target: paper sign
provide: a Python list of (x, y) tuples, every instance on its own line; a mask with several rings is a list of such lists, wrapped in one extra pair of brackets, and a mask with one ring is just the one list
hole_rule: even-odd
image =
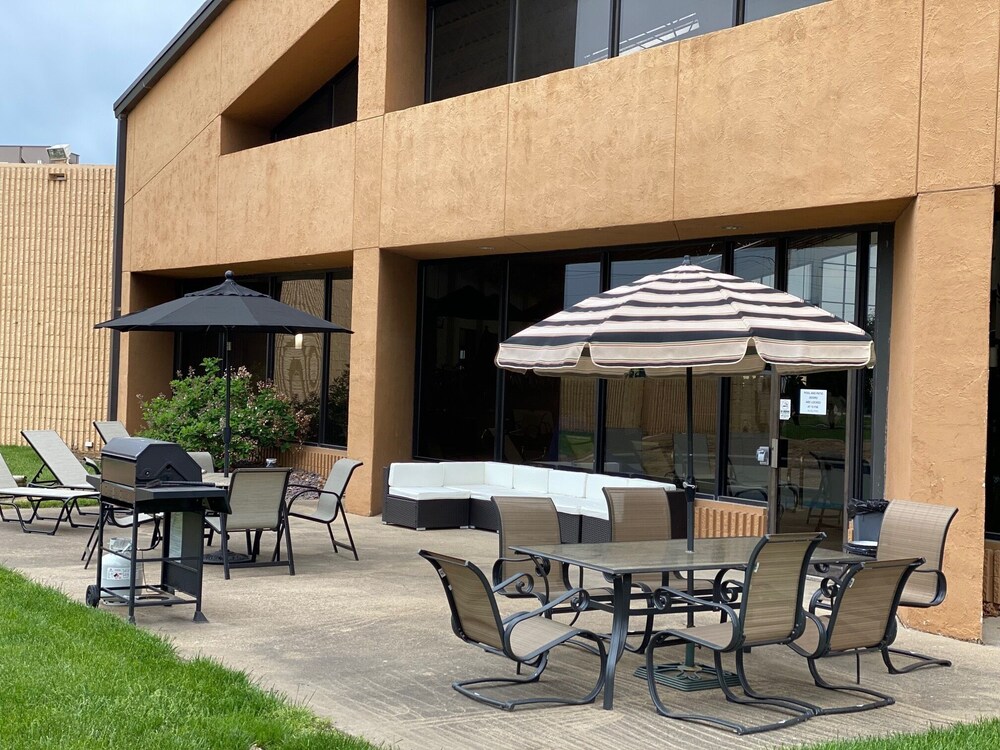
[(800, 391), (800, 413), (804, 414), (825, 416), (827, 413), (827, 390), (816, 390), (804, 389)]
[(779, 416), (780, 420), (788, 420), (791, 416), (791, 399), (786, 399), (782, 398), (779, 402)]

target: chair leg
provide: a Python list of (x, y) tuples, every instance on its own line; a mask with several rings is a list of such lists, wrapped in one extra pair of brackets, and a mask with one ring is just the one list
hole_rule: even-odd
[[(919, 669), (936, 666), (948, 667), (952, 666), (952, 662), (946, 659), (936, 658), (905, 650), (886, 647), (881, 650), (882, 658), (890, 674), (905, 674)], [(892, 662), (890, 654), (895, 654), (917, 660), (914, 662), (904, 666), (898, 666)]]
[(224, 580), (230, 580), (230, 570), (228, 550), (228, 536), (226, 528), (226, 516), (224, 513), (221, 517), (221, 523), (220, 538), (224, 572)]
[(857, 685), (851, 685), (843, 686), (830, 684), (821, 677), (818, 672), (815, 659), (808, 659), (809, 670), (817, 686), (825, 689), (873, 697), (878, 700), (848, 706), (828, 708), (819, 708), (816, 713), (821, 715), (850, 713), (873, 709), (894, 704), (894, 699), (888, 695), (868, 688), (864, 688)]
[(344, 522), (345, 528), (350, 544), (349, 548), (352, 552), (356, 561), (359, 561), (359, 557), (346, 515), (342, 510), (341, 515)]
[[(290, 524), (286, 516), (281, 525), (283, 528), (285, 538), (288, 561), (289, 575), (295, 575), (292, 545), (290, 530)], [(279, 527), (279, 541), (282, 529)]]
[(335, 553), (339, 554), (339, 549), (335, 538), (332, 529), (332, 520), (326, 524), (326, 525), (330, 539)]

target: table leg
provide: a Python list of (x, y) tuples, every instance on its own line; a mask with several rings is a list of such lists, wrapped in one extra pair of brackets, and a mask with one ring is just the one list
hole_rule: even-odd
[(613, 708), (614, 684), (617, 663), (624, 652), (628, 630), (630, 607), (631, 581), (631, 573), (614, 577), (613, 586), (613, 614), (611, 640), (605, 671), (604, 698), (603, 708), (609, 710)]

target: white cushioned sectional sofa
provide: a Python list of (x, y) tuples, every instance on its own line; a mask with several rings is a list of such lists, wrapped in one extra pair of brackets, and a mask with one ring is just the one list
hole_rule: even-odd
[(491, 498), (495, 496), (550, 497), (558, 511), (563, 541), (598, 541), (607, 534), (609, 527), (607, 507), (603, 487), (644, 486), (661, 486), (670, 491), (676, 491), (675, 485), (651, 480), (549, 468), (482, 461), (483, 462), (394, 463), (388, 468), (383, 509), (383, 522), (417, 529), (467, 527), (496, 530), (499, 520)]

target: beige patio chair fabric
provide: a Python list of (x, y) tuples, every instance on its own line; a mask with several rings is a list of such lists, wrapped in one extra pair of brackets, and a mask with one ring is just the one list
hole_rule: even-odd
[[(826, 579), (822, 588), (812, 597), (805, 632), (789, 646), (807, 659), (810, 671), (816, 685), (826, 689), (872, 697), (877, 700), (850, 705), (825, 708), (815, 707), (814, 712), (818, 714), (849, 713), (894, 704), (894, 699), (888, 695), (859, 685), (834, 685), (821, 678), (815, 661), (827, 656), (836, 656), (854, 652), (857, 656), (857, 680), (860, 684), (860, 656), (861, 652), (885, 649), (895, 637), (894, 617), (903, 589), (912, 573), (922, 562), (918, 559), (872, 561), (860, 563), (848, 567), (840, 578)], [(833, 597), (829, 614), (817, 615), (817, 606), (823, 599), (826, 592), (832, 593)]]
[(203, 474), (209, 474), (215, 472), (214, 460), (211, 453), (206, 451), (189, 451), (188, 453), (200, 468)]
[[(560, 605), (564, 605), (580, 594), (579, 590), (571, 590), (530, 612), (517, 613), (506, 618), (501, 618), (495, 597), (496, 589), (511, 583), (510, 579), (492, 588), (480, 569), (468, 561), (420, 549), (418, 554), (430, 562), (441, 579), (451, 610), (453, 631), (462, 640), (482, 648), (490, 653), (506, 657), (517, 664), (533, 667), (534, 671), (531, 675), (508, 678), (482, 678), (453, 682), (453, 688), (467, 698), (509, 711), (520, 705), (546, 703), (566, 705), (579, 705), (593, 702), (603, 685), (606, 651), (601, 637), (589, 631), (549, 619), (546, 615)], [(549, 652), (557, 646), (575, 643), (600, 657), (600, 670), (594, 687), (584, 698), (532, 697), (519, 699), (501, 700), (482, 694), (483, 689), (537, 682), (546, 666)], [(592, 641), (597, 648), (586, 645), (581, 641)]]
[[(54, 535), (64, 519), (74, 527), (81, 525), (73, 522), (71, 513), (75, 508), (79, 514), (78, 499), (86, 497), (96, 497), (98, 493), (94, 490), (78, 490), (59, 488), (37, 487), (19, 487), (1, 454), (0, 457), (0, 521), (7, 522), (18, 521), (23, 533), (42, 533), (48, 535)], [(47, 500), (61, 502), (58, 513), (54, 516), (40, 514), (40, 503)], [(53, 522), (52, 527), (32, 527), (35, 521)], [(26, 501), (30, 508), (29, 512), (17, 505), (17, 500)], [(14, 517), (8, 517), (3, 513), (5, 507), (14, 513)]]
[[(339, 553), (339, 546), (351, 551), (357, 561), (359, 557), (343, 504), (343, 498), (348, 484), (354, 472), (363, 462), (348, 458), (341, 458), (335, 462), (323, 488), (319, 489), (306, 485), (289, 484), (289, 487), (298, 490), (288, 501), (288, 515), (326, 525), (335, 553)], [(292, 507), (299, 498), (312, 494), (317, 495), (317, 504), (314, 512), (293, 512)], [(348, 538), (348, 543), (338, 542), (333, 533), (332, 524), (338, 517), (342, 518)]]
[[(56, 479), (56, 484), (61, 487), (77, 489), (94, 489), (87, 481), (88, 473), (81, 462), (56, 432), (52, 430), (22, 430), (21, 434), (39, 456), (43, 462)], [(40, 471), (33, 479), (37, 479)]]
[[(289, 575), (294, 575), (294, 565), (289, 527), (287, 523), (285, 495), (291, 468), (253, 468), (249, 469), (237, 469), (232, 473), (229, 488), (229, 503), (232, 513), (206, 517), (205, 522), (213, 531), (220, 534), (225, 578), (230, 579), (230, 568), (235, 567), (280, 565), (289, 567)], [(235, 531), (243, 531), (247, 534), (249, 562), (230, 562), (227, 534)], [(271, 561), (257, 561), (260, 552), (260, 539), (264, 531), (275, 531), (278, 537)], [(282, 534), (286, 541), (287, 561), (280, 560), (279, 551)], [(255, 537), (251, 546), (249, 532), (255, 532)]]
[(129, 437), (131, 436), (124, 424), (120, 421), (115, 420), (111, 421), (93, 421), (93, 425), (96, 430), (103, 441), (106, 445), (112, 439), (122, 437)]
[[(801, 722), (813, 716), (815, 707), (794, 698), (762, 695), (749, 686), (744, 667), (744, 650), (753, 647), (790, 643), (801, 636), (805, 627), (805, 613), (801, 605), (809, 561), (814, 549), (825, 537), (825, 533), (813, 534), (776, 534), (763, 537), (750, 555), (744, 580), (742, 605), (738, 611), (724, 602), (709, 602), (675, 589), (661, 590), (669, 599), (717, 610), (728, 617), (730, 621), (681, 629), (668, 629), (655, 634), (646, 650), (647, 683), (656, 711), (667, 717), (715, 725), (742, 734), (766, 731)], [(656, 679), (655, 651), (662, 646), (686, 642), (712, 649), (720, 686), (727, 700), (741, 704), (767, 707), (792, 713), (789, 717), (768, 724), (747, 725), (731, 720), (702, 714), (671, 712), (660, 697)], [(723, 678), (722, 653), (735, 653), (736, 670), (744, 695), (736, 694)]]
[[(877, 560), (920, 557), (925, 561), (909, 577), (898, 606), (924, 608), (936, 606), (945, 600), (947, 592), (947, 583), (943, 570), (944, 549), (950, 525), (958, 511), (953, 507), (899, 500), (892, 500), (886, 509), (879, 534)], [(950, 661), (886, 646), (882, 650), (883, 661), (891, 674), (904, 673), (929, 666), (952, 666)], [(916, 659), (913, 663), (900, 667), (892, 662), (890, 653)]]
[[(517, 574), (530, 575), (533, 585), (531, 593), (544, 602), (573, 588), (569, 581), (568, 569), (563, 563), (553, 562), (549, 574), (540, 581), (535, 565), (530, 559), (517, 555), (510, 550), (511, 545), (525, 546), (557, 544), (561, 542), (558, 514), (551, 498), (494, 496), (492, 499), (497, 508), (500, 521), (498, 533), (498, 560), (494, 565), (492, 573), (494, 585)], [(506, 596), (520, 596), (524, 593), (510, 587), (496, 592)]]

